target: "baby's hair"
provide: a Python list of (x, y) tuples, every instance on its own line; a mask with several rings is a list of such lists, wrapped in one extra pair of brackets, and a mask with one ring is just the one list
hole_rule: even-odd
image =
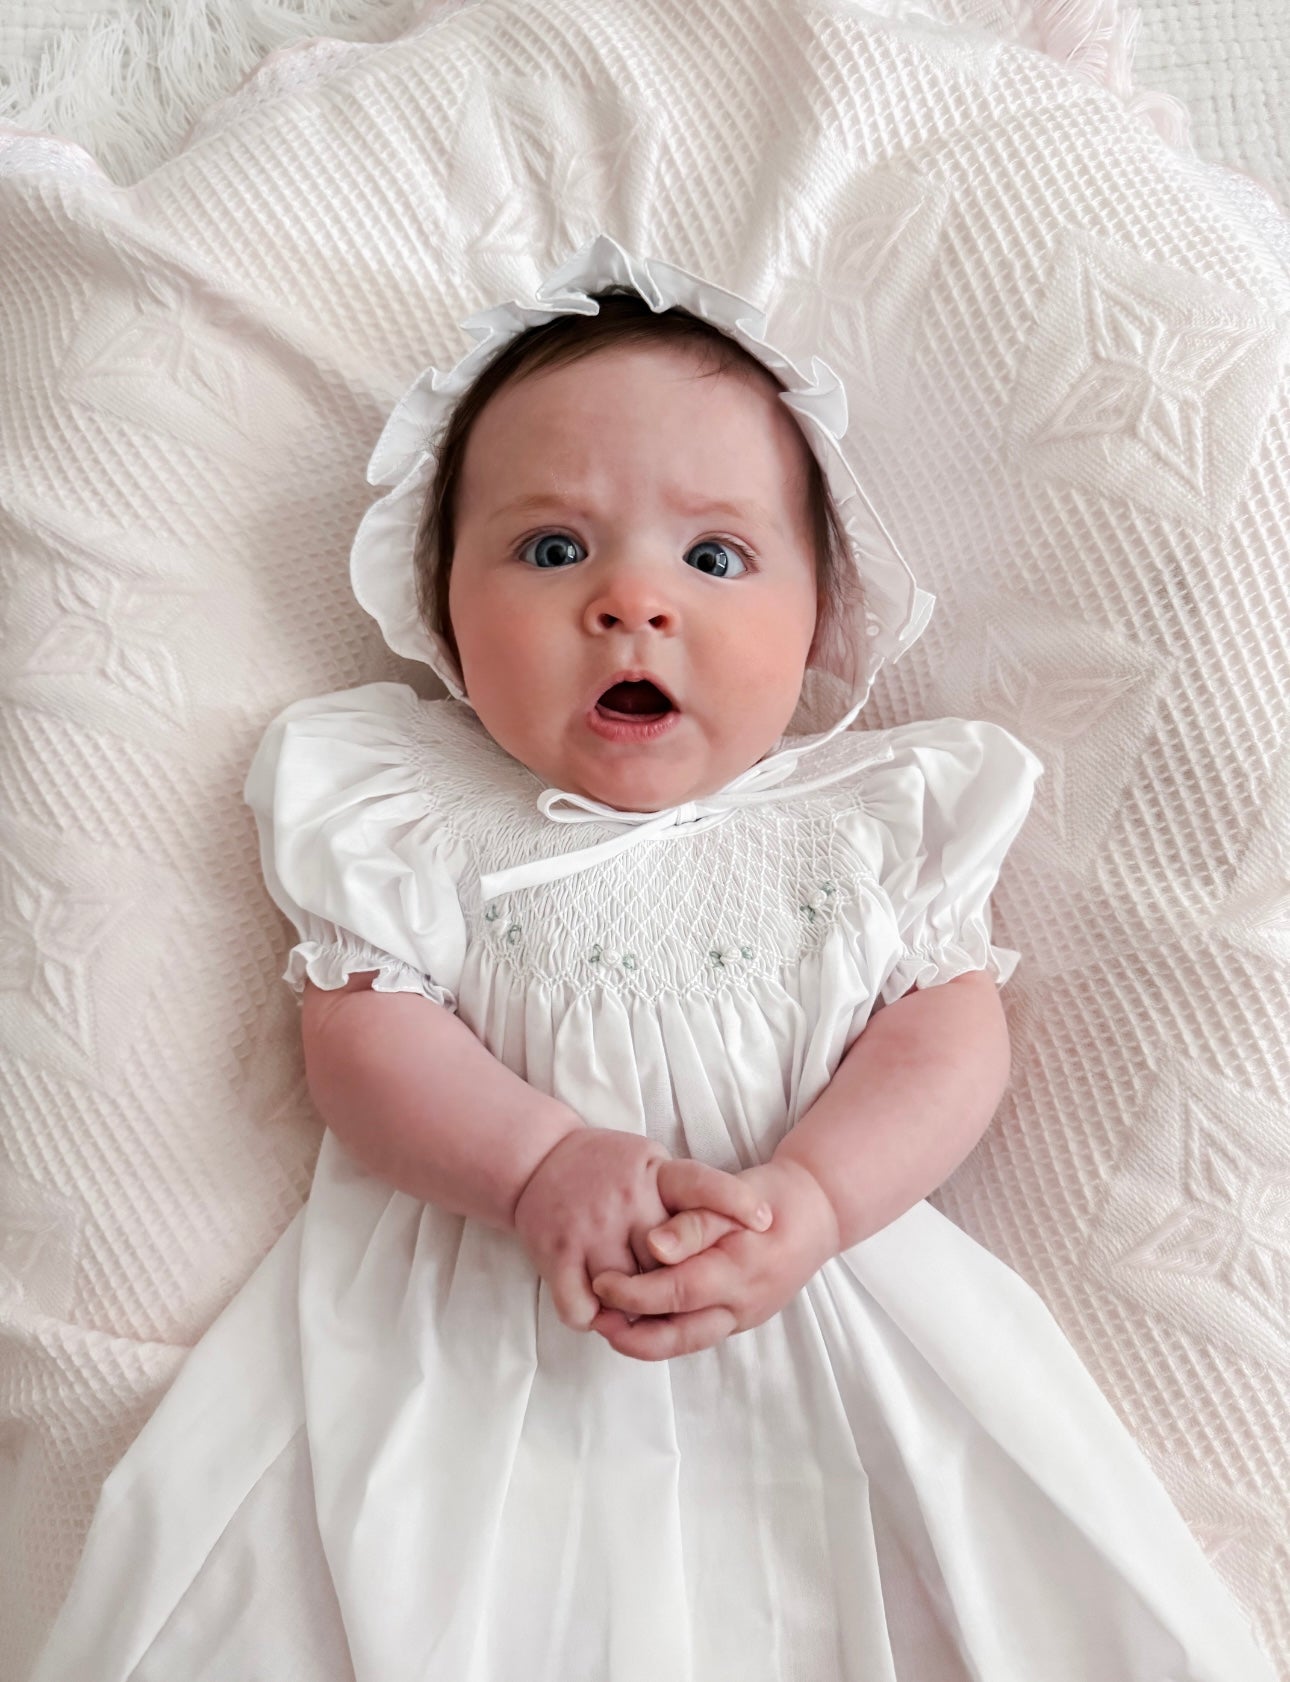
[[(694, 352), (705, 365), (702, 373), (760, 374), (783, 390), (773, 373), (727, 335), (691, 313), (675, 308), (655, 313), (636, 293), (613, 290), (598, 295), (596, 315), (560, 314), (509, 341), (459, 399), (438, 442), (436, 467), (419, 522), (414, 554), (418, 605), (423, 621), (444, 640), (460, 670), (460, 659), (448, 609), (458, 487), (468, 436), (483, 408), (503, 387), (542, 371), (564, 366), (602, 350), (638, 345), (676, 345)], [(812, 653), (832, 635), (847, 640), (862, 595), (846, 533), (815, 453), (802, 437), (807, 459), (807, 489), (815, 560), (818, 618)]]

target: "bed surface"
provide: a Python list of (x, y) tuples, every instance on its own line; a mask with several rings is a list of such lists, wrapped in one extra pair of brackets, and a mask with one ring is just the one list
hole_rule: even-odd
[[(361, 47), (461, 10), (463, 54), (485, 15), (510, 20), (512, 51), (543, 52), (522, 0), (323, 3), (11, 0), (0, 9), (0, 123), (67, 136), (90, 155), (12, 140), (0, 267), (24, 335), (0, 340), (23, 371), (21, 494), (0, 503), (0, 691), (7, 699), (0, 765), (18, 820), (0, 840), (0, 878), (21, 968), (0, 993), (0, 1053), (16, 1047), (13, 1115), (0, 1124), (0, 1584), (0, 1676), (16, 1678), (67, 1573), (96, 1491), (201, 1332), (300, 1203), (317, 1139), (295, 1056), (294, 1006), (276, 980), (281, 934), (264, 903), (239, 783), (266, 716), (298, 695), (390, 675), (340, 573), (364, 493), (354, 474), (411, 359), (451, 354), (464, 300), (502, 284), (486, 269), (455, 289), (419, 261), (424, 113), (436, 96), (437, 36), (386, 50)], [(1013, 724), (1053, 767), (1004, 902), (1005, 916), (1038, 932), (1008, 1001), (1018, 1050), (1012, 1096), (983, 1152), (944, 1192), (943, 1209), (1039, 1287), (1215, 1561), (1290, 1665), (1286, 1353), (1285, 1030), (1265, 979), (1290, 956), (1283, 891), (1290, 768), (1269, 746), (1285, 685), (1284, 535), (1290, 531), (1287, 420), (1267, 421), (1290, 275), (1290, 231), (1256, 186), (1228, 175), (1206, 209), (1205, 172), (1159, 146), (1182, 138), (1181, 98), (1198, 154), (1289, 192), (1290, 8), (1274, 0), (1147, 0), (1135, 18), (1110, 0), (820, 0), (857, 39), (856, 15), (893, 21), (853, 78), (887, 64), (915, 91), (955, 75), (982, 100), (980, 168), (948, 138), (920, 182), (875, 166), (844, 215), (805, 199), (817, 224), (909, 229), (871, 293), (889, 390), (908, 385), (904, 424), (953, 465), (936, 531), (923, 484), (897, 452), (887, 466), (890, 505), (929, 552), (955, 548), (929, 650), (898, 668), (877, 723), (960, 711)], [(367, 77), (413, 90), (383, 109), (382, 136), (404, 134), (390, 252), (354, 297), (336, 295), (363, 267), (363, 245), (324, 193), (303, 221), (291, 165), (306, 167), (311, 128), (274, 115), (284, 89), (336, 147), (326, 78)], [(463, 108), (460, 145), (544, 173), (546, 135), (501, 67), (488, 100)], [(1113, 130), (1120, 160), (1173, 195), (1161, 228), (1118, 191), (1087, 205), (1064, 161)], [(811, 291), (809, 227), (793, 298), (820, 333), (845, 335), (855, 290)], [(1024, 240), (989, 171), (1017, 155), (1043, 177)], [(980, 37), (932, 44), (924, 71), (909, 72), (899, 31), (932, 8)], [(1006, 74), (989, 86), (990, 35), (1038, 48), (1100, 84), (1095, 98), (1031, 54), (995, 53)], [(477, 171), (452, 172), (449, 141), (441, 197), (487, 222)], [(390, 203), (355, 141), (343, 185), (376, 214)], [(682, 183), (670, 249), (722, 213)], [(563, 210), (535, 194), (518, 248), (564, 234)], [(571, 116), (610, 146), (618, 116), (596, 93)], [(941, 644), (956, 608), (993, 613), (989, 635)], [(178, 952), (219, 952), (233, 982), (204, 987)], [(152, 517), (177, 449), (190, 467), (189, 495)], [(757, 9), (711, 0), (737, 51)], [(303, 623), (306, 566), (321, 554), (336, 565)], [(285, 512), (259, 500), (273, 472), (306, 487)], [(299, 244), (271, 262), (245, 229), (283, 230)], [(241, 124), (279, 145), (275, 174), (239, 142)], [(926, 296), (933, 260), (958, 266), (934, 309)], [(1160, 342), (1176, 361), (1145, 373), (1132, 349)], [(616, 38), (621, 26), (605, 0), (576, 0)], [(159, 973), (156, 1034), (139, 1014)], [(278, 642), (261, 586), (293, 633)], [(598, 175), (566, 178), (596, 206)], [(878, 125), (856, 143), (902, 150)], [(1013, 119), (1032, 150), (1007, 152)], [(923, 362), (899, 365), (917, 330)], [(88, 451), (80, 485), (65, 463)]]
[[(134, 181), (176, 148), (200, 113), (232, 90), (272, 51), (319, 34), (345, 41), (388, 40), (439, 8), (430, 0), (215, 0), (186, 12), (181, 0), (7, 0), (0, 12), (0, 120), (50, 130), (78, 140), (120, 181)], [(1131, 76), (1139, 88), (1169, 95), (1189, 113), (1190, 142), (1202, 158), (1252, 173), (1290, 205), (1290, 5), (1281, 0), (1076, 0), (1063, 9), (1076, 18), (1076, 34), (1131, 34)], [(1014, 27), (1029, 8), (1020, 0), (961, 0), (961, 10), (987, 27)], [(169, 68), (165, 78), (141, 70), (164, 50)], [(874, 11), (892, 11), (890, 0), (876, 0)]]

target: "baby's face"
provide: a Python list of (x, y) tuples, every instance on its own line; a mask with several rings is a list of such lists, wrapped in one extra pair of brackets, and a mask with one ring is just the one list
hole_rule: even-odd
[(449, 607), (468, 697), (494, 740), (548, 783), (622, 809), (658, 810), (713, 792), (760, 759), (783, 733), (796, 705), (816, 622), (816, 582), (806, 489), (809, 448), (769, 378), (704, 373), (694, 356), (674, 346), (613, 348), (505, 387), (483, 408), (468, 437), (459, 484)]

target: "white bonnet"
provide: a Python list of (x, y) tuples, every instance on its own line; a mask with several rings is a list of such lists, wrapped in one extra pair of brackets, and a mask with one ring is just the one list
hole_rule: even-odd
[[(880, 666), (903, 653), (926, 626), (935, 598), (918, 587), (840, 449), (848, 424), (846, 394), (839, 379), (825, 363), (813, 357), (807, 374), (763, 339), (765, 316), (752, 303), (660, 260), (631, 256), (614, 238), (599, 234), (538, 286), (532, 301), (508, 301), (473, 315), (462, 325), (478, 342), (449, 372), (425, 369), (391, 412), (369, 463), (368, 483), (391, 488), (365, 512), (351, 551), (351, 582), (358, 601), (377, 621), (391, 650), (430, 666), (452, 695), (465, 701), (461, 675), (446, 644), (420, 619), (413, 557), (417, 528), (435, 469), (435, 449), (455, 403), (499, 350), (516, 336), (563, 313), (594, 315), (599, 308), (591, 294), (617, 286), (635, 291), (657, 313), (677, 305), (722, 330), (774, 374), (783, 386), (782, 401), (792, 410), (822, 468), (845, 529), (863, 589), (863, 622), (845, 648), (841, 639), (820, 649), (812, 668), (822, 675), (834, 710), (841, 701), (852, 717), (864, 702)], [(812, 701), (804, 685), (805, 711), (818, 709), (825, 697)]]

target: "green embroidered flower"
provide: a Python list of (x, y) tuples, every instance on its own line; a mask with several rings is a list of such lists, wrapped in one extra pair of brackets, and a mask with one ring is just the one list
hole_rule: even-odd
[(808, 896), (808, 900), (799, 907), (812, 921), (816, 920), (819, 914), (825, 907), (835, 891), (834, 885), (830, 882), (825, 882)]

